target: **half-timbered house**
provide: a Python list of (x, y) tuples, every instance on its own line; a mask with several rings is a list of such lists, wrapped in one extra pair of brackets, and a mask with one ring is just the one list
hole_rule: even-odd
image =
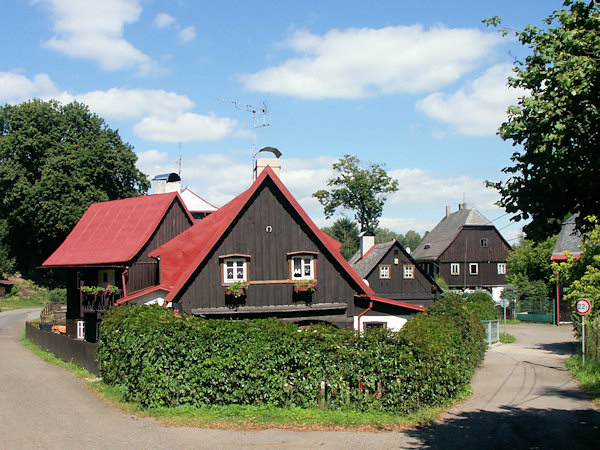
[(378, 317), (376, 325), (399, 329), (410, 316), (425, 308), (397, 300), (379, 297), (350, 266), (340, 253), (340, 244), (322, 232), (306, 214), (269, 165), (265, 165), (250, 188), (216, 211), (170, 241), (148, 253), (159, 262), (159, 281), (151, 288), (127, 296), (117, 302), (153, 303), (171, 305), (187, 313), (213, 318), (253, 318), (274, 317), (299, 323), (314, 322), (328, 322), (338, 326), (363, 329), (371, 316)]
[(391, 299), (422, 306), (431, 306), (439, 297), (440, 293), (439, 288), (433, 279), (425, 273), (406, 250), (395, 240), (384, 243), (375, 244), (374, 236), (362, 236), (361, 241), (361, 247), (349, 261), (350, 264), (360, 276), (364, 279), (377, 295)]
[(67, 270), (67, 302), (66, 327), (68, 335), (93, 341), (98, 339), (98, 325), (104, 312), (120, 297), (131, 295), (156, 285), (158, 281), (158, 264), (156, 259), (149, 257), (148, 253), (181, 233), (195, 223), (178, 193), (172, 192), (97, 203), (91, 205), (59, 248), (43, 263), (42, 267)]
[(498, 301), (501, 290), (506, 284), (506, 260), (511, 247), (494, 226), (476, 208), (468, 209), (465, 204), (460, 204), (458, 211), (452, 213), (449, 206), (446, 210), (446, 215), (431, 232), (427, 234), (412, 255), (428, 275), (433, 276), (438, 275), (442, 277), (451, 289), (474, 289), (481, 288), (489, 290)]

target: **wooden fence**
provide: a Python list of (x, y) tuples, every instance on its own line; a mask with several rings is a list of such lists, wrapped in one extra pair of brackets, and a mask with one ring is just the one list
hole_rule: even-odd
[(26, 335), (27, 339), (34, 343), (43, 350), (49, 351), (62, 360), (68, 362), (74, 363), (86, 369), (93, 374), (98, 374), (98, 367), (95, 358), (97, 344), (81, 340), (74, 339), (66, 335), (40, 329), (38, 323), (26, 322)]

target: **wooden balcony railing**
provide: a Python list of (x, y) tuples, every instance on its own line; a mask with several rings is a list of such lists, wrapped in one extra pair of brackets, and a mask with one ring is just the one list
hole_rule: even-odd
[(99, 313), (106, 312), (108, 308), (114, 305), (116, 300), (122, 297), (122, 290), (118, 290), (114, 293), (96, 293), (98, 294), (80, 292), (81, 316), (85, 313)]

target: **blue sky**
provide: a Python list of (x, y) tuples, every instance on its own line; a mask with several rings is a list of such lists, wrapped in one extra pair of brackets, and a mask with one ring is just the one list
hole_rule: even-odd
[(389, 197), (380, 225), (398, 232), (431, 230), (444, 215), (446, 204), (455, 210), (461, 201), (479, 209), (510, 241), (520, 235), (520, 223), (510, 223), (503, 210), (493, 205), (498, 193), (484, 187), (484, 179), (501, 180), (503, 167), (509, 165), (513, 147), (494, 134), (506, 116), (506, 108), (522, 94), (505, 87), (514, 59), (528, 54), (513, 38), (502, 38), (480, 20), (498, 14), (508, 28), (521, 29), (528, 24), (542, 26), (542, 20), (563, 3), (555, 0), (487, 1), (263, 1), (54, 0), (14, 1), (5, 3), (0, 37), (4, 44), (0, 67), (0, 103), (15, 104), (35, 97), (84, 102), (135, 148), (139, 168), (150, 176), (177, 170), (181, 148), (183, 184), (211, 203), (221, 206), (250, 185), (252, 160), (252, 113), (220, 99), (267, 107), (266, 126), (255, 129), (256, 149), (270, 145), (282, 151), (282, 180), (319, 226), (330, 225), (311, 193), (324, 187), (334, 161), (348, 153), (366, 161), (382, 164), (399, 181), (401, 190)]

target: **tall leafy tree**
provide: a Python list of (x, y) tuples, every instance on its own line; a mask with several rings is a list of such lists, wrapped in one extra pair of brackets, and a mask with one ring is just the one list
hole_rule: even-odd
[(91, 203), (140, 195), (148, 191), (149, 183), (145, 175), (135, 167), (136, 157), (131, 146), (122, 141), (117, 131), (110, 129), (102, 119), (89, 111), (88, 106), (75, 102), (63, 105), (55, 101), (43, 101), (36, 99), (17, 105), (7, 105), (0, 107), (0, 189), (2, 205), (0, 209), (0, 222), (3, 228), (0, 245), (16, 262), (16, 269), (31, 276), (34, 270), (64, 239)]
[[(596, 0), (566, 0), (563, 9), (556, 11), (545, 19), (547, 29), (530, 26), (515, 33), (520, 42), (531, 49), (532, 53), (524, 62), (517, 60), (514, 77), (509, 78), (508, 85), (525, 89), (526, 94), (520, 99), (518, 105), (508, 107), (509, 118), (499, 129), (500, 137), (520, 147), (511, 157), (513, 165), (502, 170), (509, 176), (505, 182), (492, 183), (501, 193), (500, 203), (510, 213), (514, 213), (512, 220), (533, 219), (524, 229), (529, 238), (541, 239), (557, 232), (562, 219), (570, 213), (579, 212), (578, 227), (584, 229), (584, 216), (600, 213), (600, 103), (600, 2)], [(499, 19), (495, 17), (484, 22), (494, 25), (499, 25)]]
[(358, 251), (360, 244), (358, 225), (353, 221), (347, 218), (340, 218), (335, 221), (331, 227), (326, 227), (321, 229), (327, 234), (335, 239), (342, 244), (341, 253), (344, 258), (348, 260)]
[(361, 162), (357, 157), (346, 155), (333, 164), (334, 176), (326, 181), (331, 191), (319, 190), (313, 194), (323, 206), (326, 217), (330, 218), (338, 208), (354, 211), (356, 220), (362, 232), (375, 233), (382, 213), (387, 194), (398, 191), (398, 182), (387, 174), (383, 167), (377, 164)]

